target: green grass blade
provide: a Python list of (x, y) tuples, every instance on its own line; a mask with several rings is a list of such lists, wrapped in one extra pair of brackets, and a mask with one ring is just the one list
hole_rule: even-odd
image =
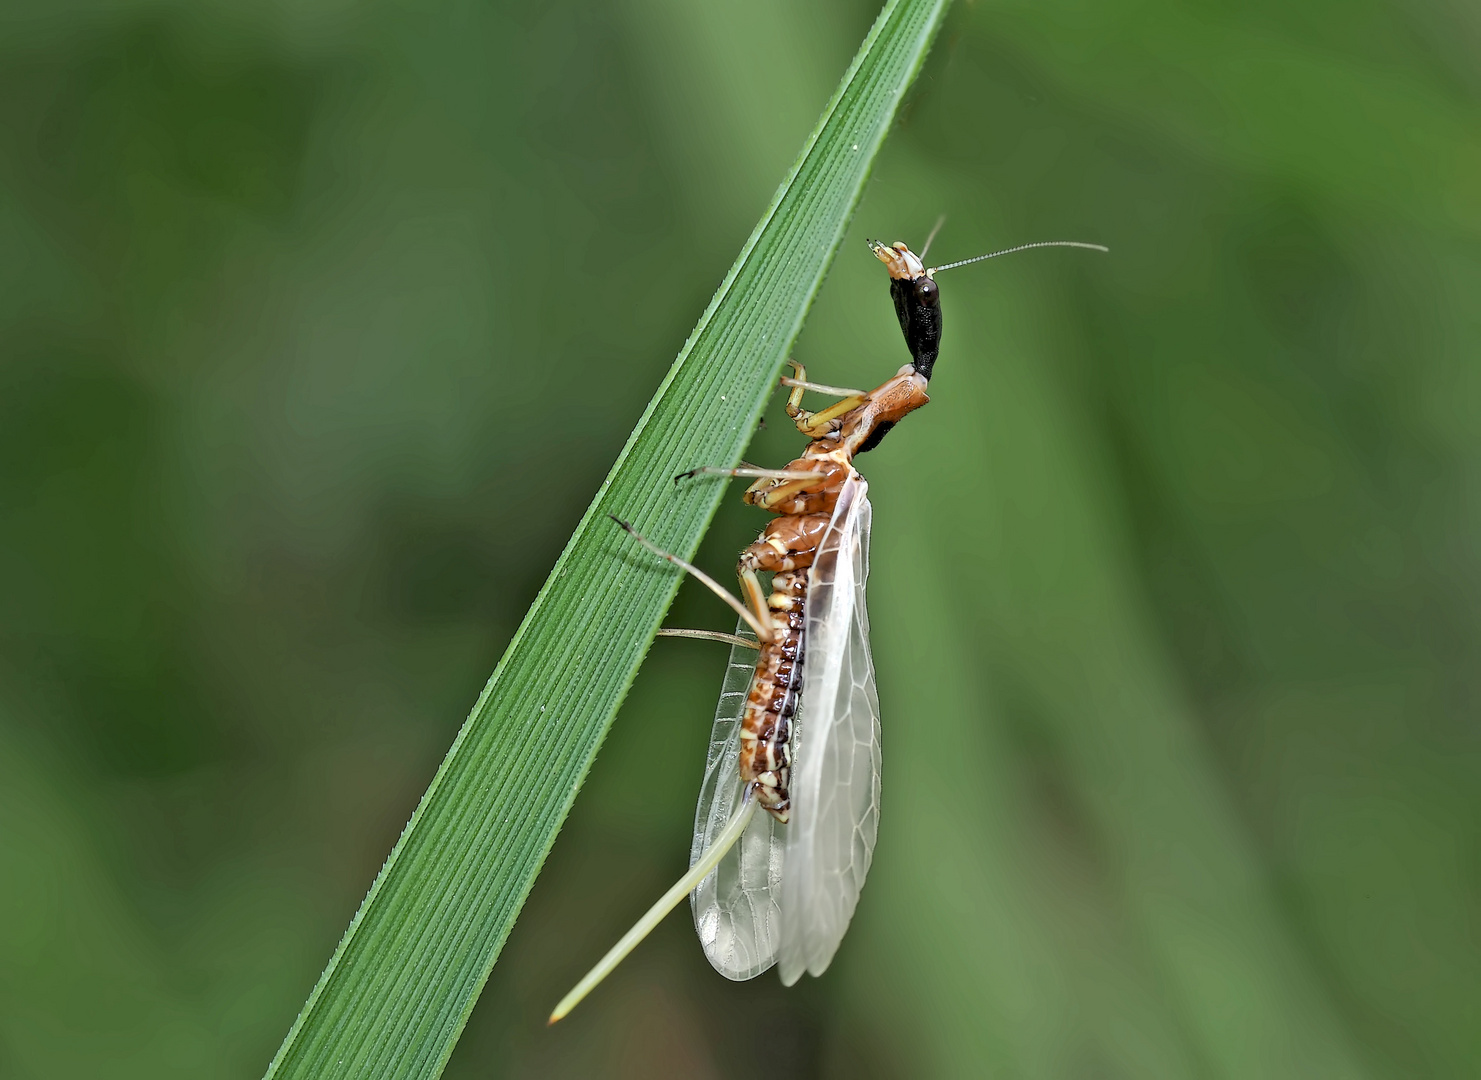
[(695, 465), (737, 462), (841, 238), (902, 95), (919, 69), (947, 0), (891, 0), (878, 18), (809, 141), (663, 382), (549, 577), (268, 1070), (268, 1077), (435, 1077), (440, 1073), (679, 582), (679, 571), (643, 551), (604, 516), (617, 513), (670, 551), (692, 555), (724, 492), (721, 484), (672, 485), (672, 476)]

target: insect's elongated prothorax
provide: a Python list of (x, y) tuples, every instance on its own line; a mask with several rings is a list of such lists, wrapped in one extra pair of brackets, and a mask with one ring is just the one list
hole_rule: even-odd
[[(841, 391), (843, 400), (814, 413), (801, 408), (803, 390), (835, 391), (809, 382), (796, 362), (786, 411), (810, 444), (781, 470), (698, 468), (675, 479), (705, 475), (754, 476), (743, 501), (778, 515), (740, 556), (738, 570), (744, 601), (735, 599), (680, 558), (658, 551), (726, 597), (755, 631), (758, 655), (748, 687), (732, 711), (718, 710), (710, 767), (701, 803), (691, 870), (559, 1005), (550, 1020), (561, 1019), (692, 889), (707, 896), (703, 913), (696, 900), (696, 923), (708, 957), (730, 978), (749, 978), (780, 960), (783, 981), (790, 984), (805, 970), (819, 975), (828, 965), (851, 916), (872, 852), (876, 832), (879, 765), (878, 714), (862, 596), (867, 560), (869, 513), (867, 486), (852, 466), (855, 455), (871, 450), (901, 418), (930, 401), (925, 391), (940, 350), (942, 323), (936, 272), (1005, 253), (1001, 252), (930, 269), (905, 243), (868, 245), (889, 270), (891, 293), (911, 360), (872, 392)], [(1024, 245), (1105, 248), (1073, 241)], [(744, 837), (765, 829), (746, 855)], [(785, 827), (785, 859), (774, 865), (782, 850), (780, 828)], [(762, 573), (772, 573), (769, 593), (761, 584)], [(781, 930), (769, 923), (775, 911)]]

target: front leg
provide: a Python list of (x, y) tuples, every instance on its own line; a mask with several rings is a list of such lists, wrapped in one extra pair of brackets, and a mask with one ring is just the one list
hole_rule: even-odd
[(830, 512), (848, 472), (848, 466), (830, 458), (802, 458), (789, 463), (785, 472), (803, 474), (807, 478), (782, 480), (762, 479), (751, 485), (743, 496), (744, 501), (777, 514), (792, 515)]
[[(780, 381), (784, 385), (792, 387), (786, 406), (787, 413), (801, 433), (809, 438), (816, 439), (835, 433), (840, 425), (840, 417), (867, 401), (868, 393), (847, 388), (829, 386), (807, 381), (805, 368), (795, 360), (788, 359), (796, 374), (794, 378), (783, 377)], [(841, 400), (824, 410), (815, 413), (802, 409), (801, 402), (803, 392), (810, 389), (816, 392), (843, 396)]]

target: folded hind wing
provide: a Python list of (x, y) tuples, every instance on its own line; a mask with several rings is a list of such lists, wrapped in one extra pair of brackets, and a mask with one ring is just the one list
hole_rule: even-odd
[[(739, 981), (756, 977), (775, 963), (779, 941), (778, 894), (782, 868), (782, 837), (771, 814), (757, 813), (737, 844), (691, 894), (691, 901), (697, 935), (712, 966), (725, 977)], [(756, 650), (733, 645), (716, 712), (696, 816), (690, 861), (692, 867), (741, 808), (744, 786), (738, 773), (741, 721), (757, 658)], [(736, 634), (750, 636), (742, 620)]]

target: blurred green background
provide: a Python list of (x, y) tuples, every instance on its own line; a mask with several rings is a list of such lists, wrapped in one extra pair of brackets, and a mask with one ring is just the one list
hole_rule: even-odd
[[(944, 276), (946, 339), (930, 406), (861, 461), (877, 507), (871, 606), (886, 732), (884, 815), (875, 866), (851, 932), (828, 975), (784, 993), (771, 975), (732, 985), (709, 971), (684, 915), (675, 916), (566, 1024), (543, 1028), (550, 1005), (683, 868), (723, 647), (657, 642), (448, 1067), (452, 1077), (1470, 1077), (1481, 1068), (1481, 547), (1481, 303), (1481, 22), (1473, 6), (1441, 0), (1207, 4), (1003, 0), (956, 6), (886, 150), (796, 352), (816, 380), (873, 386), (906, 359), (869, 236), (918, 242), (941, 212), (940, 261), (1041, 238), (1103, 241), (1113, 253), (1033, 252)], [(598, 482), (809, 131), (877, 10), (873, 2), (180, 3), (10, 5), (0, 31), (0, 1077), (252, 1077), (262, 1072)], [(765, 521), (735, 490), (701, 553), (718, 576)], [(776, 400), (749, 457), (779, 464), (798, 447)], [(729, 613), (686, 584), (669, 623), (728, 628)]]

